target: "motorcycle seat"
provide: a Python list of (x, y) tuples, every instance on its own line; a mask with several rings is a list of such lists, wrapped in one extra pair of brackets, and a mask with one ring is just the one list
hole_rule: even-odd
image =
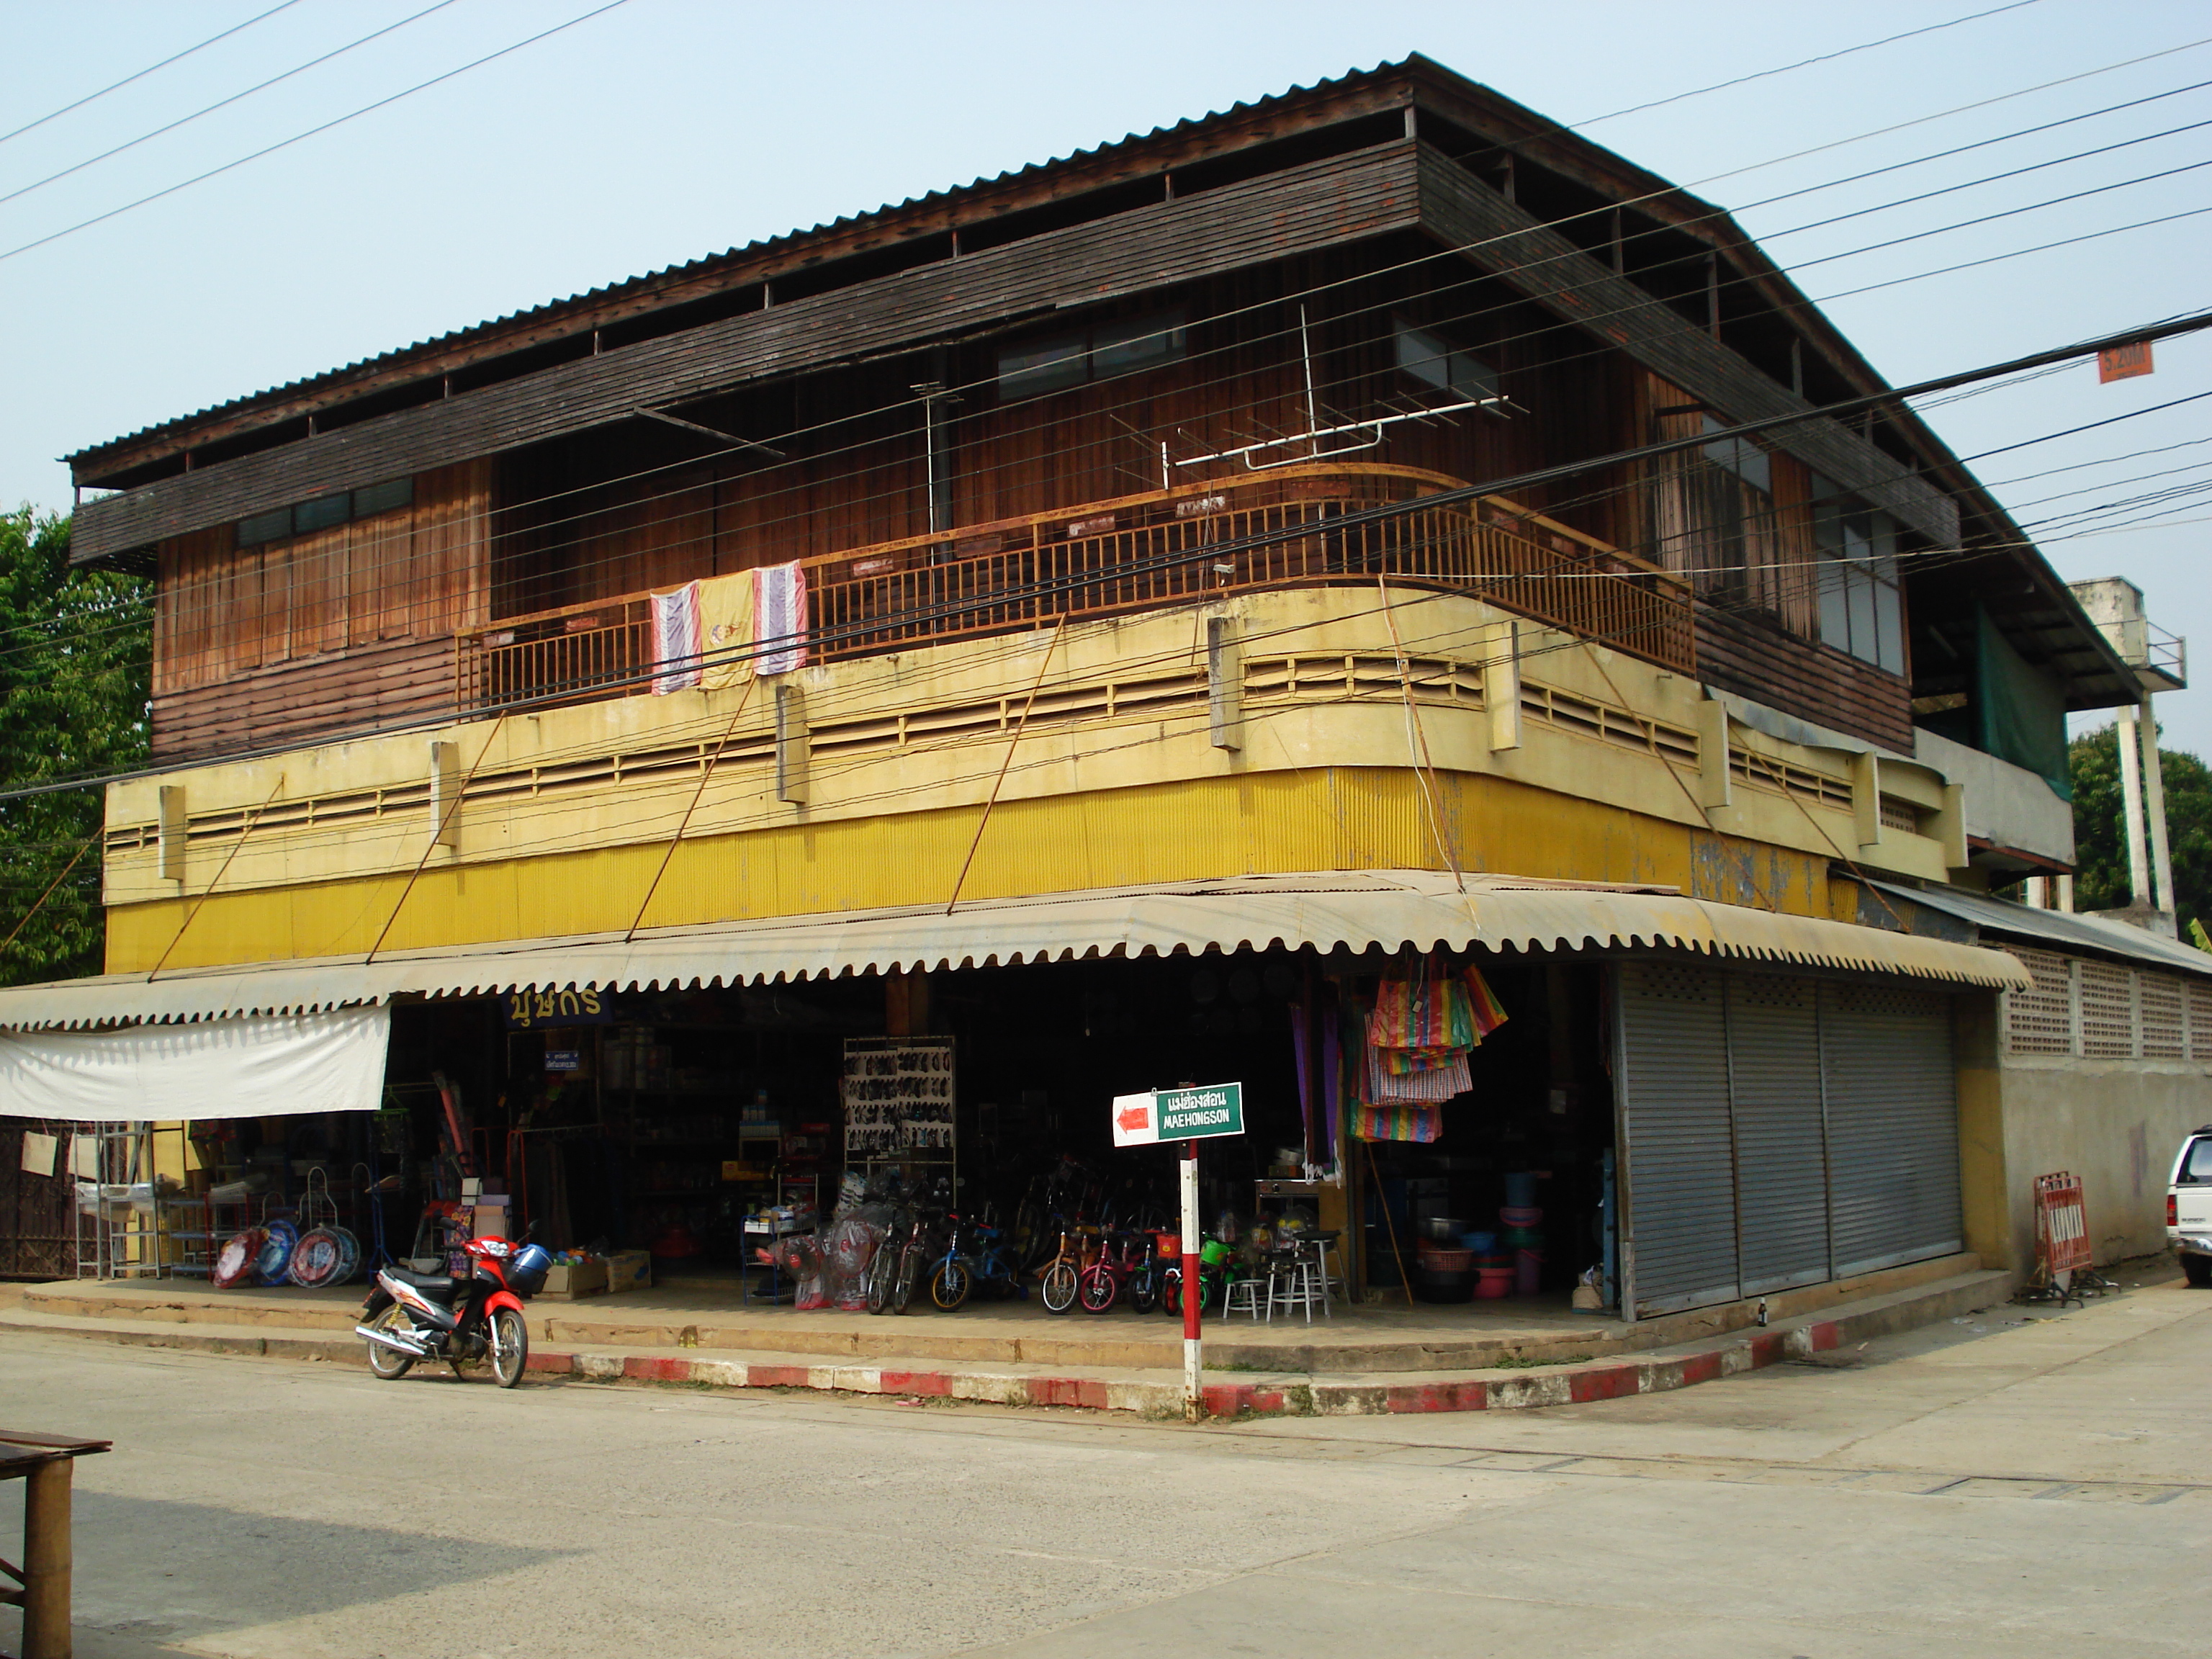
[(460, 1290), (460, 1282), (446, 1274), (422, 1274), (396, 1265), (384, 1270), (395, 1280), (415, 1289), (434, 1302), (451, 1302)]

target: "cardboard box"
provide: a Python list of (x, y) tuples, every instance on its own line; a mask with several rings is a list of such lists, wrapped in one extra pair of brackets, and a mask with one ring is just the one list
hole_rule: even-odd
[(495, 1237), (511, 1238), (508, 1208), (505, 1197), (479, 1197), (472, 1207), (469, 1218), (471, 1237)]
[(574, 1300), (605, 1293), (608, 1282), (607, 1264), (594, 1261), (571, 1264), (556, 1263), (549, 1269), (545, 1284), (535, 1299)]
[(615, 1292), (650, 1288), (652, 1285), (651, 1256), (646, 1250), (617, 1251), (607, 1259), (606, 1268), (608, 1291)]

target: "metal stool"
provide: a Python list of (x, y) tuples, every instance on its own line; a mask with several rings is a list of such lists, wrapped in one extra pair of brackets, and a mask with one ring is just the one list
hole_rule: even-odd
[(1261, 1296), (1262, 1281), (1255, 1276), (1231, 1278), (1224, 1285), (1223, 1315), (1224, 1318), (1235, 1312), (1241, 1291), (1246, 1310), (1256, 1323), (1262, 1317), (1263, 1309)]
[(1274, 1310), (1279, 1307), (1287, 1312), (1294, 1309), (1301, 1309), (1309, 1325), (1315, 1304), (1320, 1303), (1327, 1317), (1327, 1303), (1319, 1265), (1304, 1246), (1294, 1246), (1271, 1262), (1268, 1278), (1267, 1317), (1271, 1323)]
[(1334, 1318), (1329, 1306), (1332, 1294), (1350, 1303), (1351, 1299), (1340, 1255), (1334, 1269), (1330, 1266), (1330, 1254), (1337, 1249), (1337, 1235), (1332, 1232), (1310, 1235), (1310, 1243), (1314, 1254), (1314, 1264), (1318, 1274), (1324, 1317)]

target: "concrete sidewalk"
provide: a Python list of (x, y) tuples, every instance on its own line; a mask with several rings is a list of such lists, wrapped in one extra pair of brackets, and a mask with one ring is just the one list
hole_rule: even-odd
[[(1486, 1338), (1410, 1328), (1365, 1309), (1348, 1311), (1341, 1329), (1215, 1322), (1207, 1347), (1206, 1406), (1212, 1415), (1350, 1415), (1519, 1409), (1675, 1390), (1996, 1305), (2009, 1294), (2008, 1276), (1976, 1268), (1799, 1312), (1759, 1328), (1691, 1331), (1678, 1341), (1626, 1346), (1638, 1337), (1670, 1334), (1661, 1321), (1634, 1328), (1583, 1316)], [(792, 1389), (1181, 1416), (1183, 1408), (1179, 1338), (1061, 1322), (981, 1317), (995, 1332), (955, 1329), (946, 1316), (836, 1322), (788, 1314), (735, 1326), (670, 1325), (664, 1317), (582, 1318), (533, 1306), (532, 1373), (543, 1380)], [(0, 1330), (62, 1334), (127, 1346), (360, 1365), (363, 1344), (350, 1334), (360, 1291), (233, 1300), (196, 1286), (65, 1285), (26, 1287), (15, 1307), (0, 1310)], [(836, 1343), (828, 1354), (790, 1340)], [(1393, 1310), (1431, 1322), (1434, 1310)]]

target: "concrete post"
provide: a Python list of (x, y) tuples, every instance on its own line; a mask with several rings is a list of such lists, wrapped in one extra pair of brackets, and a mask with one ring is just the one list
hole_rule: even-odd
[(2119, 767), (2124, 799), (2124, 830), (2127, 843), (2130, 903), (2138, 906), (2155, 908), (2145, 856), (2145, 825), (2138, 708), (2131, 705), (2118, 710), (2117, 731)]

